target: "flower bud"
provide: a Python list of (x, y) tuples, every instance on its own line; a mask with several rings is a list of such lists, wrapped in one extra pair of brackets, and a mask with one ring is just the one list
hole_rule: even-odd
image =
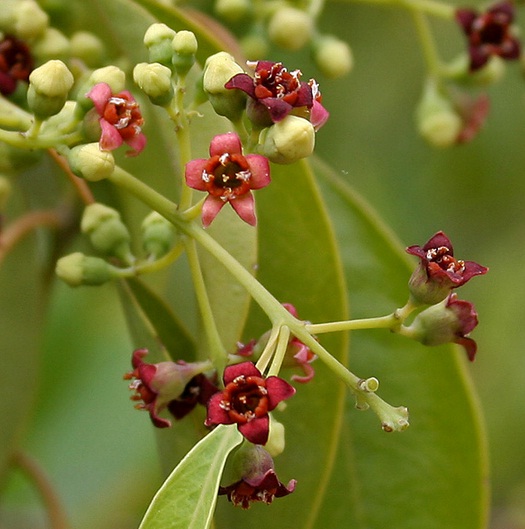
[(69, 285), (73, 287), (84, 285), (99, 286), (109, 281), (115, 276), (115, 272), (112, 266), (104, 260), (97, 257), (87, 256), (78, 251), (74, 253), (60, 258), (57, 262), (55, 270), (57, 276)]
[(339, 78), (349, 73), (353, 67), (353, 56), (349, 45), (345, 42), (333, 36), (325, 36), (320, 38), (314, 43), (313, 52), (314, 62), (323, 74), (330, 78)]
[(81, 223), (81, 231), (89, 236), (93, 247), (102, 254), (107, 255), (115, 256), (126, 262), (131, 262), (132, 257), (130, 246), (130, 235), (128, 230), (122, 221), (119, 212), (114, 209), (99, 203), (94, 203), (89, 205), (85, 208)]
[(27, 97), (29, 107), (36, 116), (41, 119), (45, 119), (59, 112), (65, 104), (69, 91), (73, 85), (74, 81), (73, 75), (62, 61), (56, 60), (52, 60), (47, 62), (32, 72), (29, 77), (30, 84)]
[(410, 326), (406, 330), (406, 335), (411, 337), (423, 344), (429, 346), (435, 346), (450, 343), (458, 343), (464, 346), (470, 360), (474, 360), (476, 349), (476, 343), (466, 336), (478, 325), (477, 313), (472, 303), (458, 299), (456, 294), (452, 293), (443, 301), (426, 309), (418, 314)]
[(37, 3), (33, 0), (24, 0), (17, 3), (16, 12), (16, 19), (14, 25), (14, 33), (20, 38), (24, 40), (31, 40), (41, 36), (48, 26), (49, 20), (47, 13), (43, 11)]
[(450, 100), (441, 95), (434, 82), (428, 82), (422, 99), (417, 107), (416, 114), (418, 129), (421, 135), (432, 145), (438, 147), (449, 147), (455, 144), (463, 126), (461, 118), (455, 111)]
[(172, 41), (172, 47), (174, 52), (172, 62), (176, 72), (180, 75), (186, 75), (195, 62), (195, 57), (198, 47), (198, 43), (194, 33), (190, 31), (182, 30), (177, 32)]
[(216, 0), (214, 7), (215, 13), (220, 17), (229, 22), (237, 22), (247, 14), (250, 9), (250, 2), (247, 0)]
[(268, 55), (268, 50), (269, 48), (267, 40), (265, 36), (257, 33), (250, 33), (242, 38), (240, 41), (240, 45), (242, 49), (244, 56), (249, 57), (253, 60), (258, 60), (262, 59)]
[(167, 66), (171, 66), (173, 54), (172, 44), (171, 43), (176, 33), (173, 29), (162, 23), (153, 23), (147, 30), (144, 36), (144, 43), (149, 51), (149, 62), (157, 62)]
[(143, 247), (147, 254), (156, 258), (160, 258), (168, 252), (173, 242), (174, 234), (174, 228), (172, 224), (157, 212), (153, 210), (144, 220), (142, 224), (142, 229)]
[(241, 90), (230, 90), (225, 88), (225, 84), (235, 75), (239, 73), (243, 73), (241, 66), (237, 64), (232, 56), (225, 52), (220, 52), (211, 56), (206, 60), (203, 73), (203, 88), (209, 99), (216, 113), (226, 117), (233, 121), (237, 121), (241, 117), (246, 105), (246, 96)]
[(100, 83), (105, 83), (109, 85), (112, 91), (112, 93), (117, 94), (123, 91), (125, 87), (126, 76), (123, 70), (115, 66), (111, 65), (94, 70), (86, 80), (82, 82), (78, 90), (77, 97), (77, 102), (85, 113), (93, 107), (93, 101), (86, 96), (94, 86)]
[(93, 33), (85, 31), (78, 31), (72, 35), (70, 42), (71, 50), (71, 55), (80, 59), (89, 67), (93, 68), (101, 64), (105, 53), (104, 43)]
[(272, 416), (271, 416), (269, 433), (269, 437), (265, 447), (270, 456), (275, 457), (279, 455), (284, 451), (285, 447), (285, 429), (283, 424), (279, 422)]
[(64, 34), (57, 29), (50, 26), (39, 39), (32, 44), (32, 53), (39, 58), (40, 61), (44, 61), (56, 59), (60, 59), (66, 61), (70, 56), (71, 49), (69, 40)]
[(165, 106), (173, 99), (174, 93), (171, 77), (172, 73), (170, 69), (158, 63), (138, 63), (133, 70), (133, 78), (136, 83), (150, 99), (153, 104), (161, 106)]
[(260, 138), (261, 147), (259, 152), (275, 163), (284, 164), (289, 164), (311, 155), (314, 149), (315, 143), (315, 129), (311, 122), (306, 119), (292, 115), (288, 115), (287, 117), (262, 131)]
[(309, 42), (313, 33), (314, 25), (312, 17), (305, 11), (292, 7), (284, 7), (276, 10), (270, 20), (268, 27), (268, 34), (271, 41), (284, 49), (292, 51), (297, 51)]
[(68, 160), (71, 169), (75, 175), (82, 177), (89, 181), (94, 182), (107, 178), (113, 173), (115, 166), (115, 161), (111, 152), (107, 151), (101, 151), (97, 142), (74, 147), (67, 155)]

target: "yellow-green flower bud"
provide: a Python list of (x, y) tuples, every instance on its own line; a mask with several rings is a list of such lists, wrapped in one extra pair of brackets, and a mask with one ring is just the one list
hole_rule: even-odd
[(67, 156), (70, 167), (74, 174), (84, 178), (89, 181), (94, 182), (102, 180), (111, 176), (115, 168), (115, 161), (113, 155), (110, 151), (101, 151), (97, 142), (83, 145), (77, 146), (70, 150)]
[(311, 122), (306, 119), (293, 115), (289, 115), (282, 120), (263, 130), (260, 137), (261, 148), (259, 152), (270, 159), (273, 163), (286, 164), (295, 162), (312, 154), (315, 144), (315, 129)]
[(29, 107), (36, 117), (41, 119), (45, 119), (59, 112), (65, 104), (68, 94), (74, 82), (73, 76), (69, 70), (63, 62), (59, 60), (52, 60), (35, 69), (30, 75), (29, 78), (30, 83), (27, 96)]
[(112, 93), (118, 93), (124, 90), (125, 88), (126, 77), (124, 71), (116, 66), (111, 65), (97, 69), (92, 72), (89, 78), (89, 86), (86, 93), (95, 85), (102, 82), (108, 84), (112, 90)]
[(293, 7), (285, 7), (276, 10), (269, 22), (268, 29), (268, 34), (271, 41), (285, 49), (293, 51), (297, 51), (310, 41), (314, 27), (313, 19), (307, 12)]
[(255, 61), (264, 59), (268, 54), (269, 46), (266, 38), (262, 35), (256, 33), (252, 33), (247, 35), (240, 40), (240, 44), (244, 55)]
[(43, 61), (55, 59), (67, 60), (70, 56), (70, 43), (67, 37), (57, 29), (52, 27), (48, 27), (40, 38), (33, 44), (31, 49), (33, 54)]
[(152, 256), (155, 258), (160, 258), (168, 252), (173, 242), (175, 230), (172, 224), (158, 213), (154, 211), (145, 218), (142, 224), (142, 230), (143, 246), (148, 256)]
[(78, 251), (74, 253), (60, 258), (57, 262), (55, 270), (57, 276), (69, 285), (75, 287), (82, 285), (90, 285), (94, 286), (101, 285), (109, 281), (116, 276), (114, 268), (104, 260), (97, 257), (87, 256)]
[(339, 78), (349, 73), (353, 67), (353, 56), (350, 48), (347, 43), (333, 36), (323, 36), (314, 43), (313, 54), (314, 60), (316, 65), (324, 75), (330, 78)]
[(273, 457), (280, 455), (285, 449), (285, 429), (283, 423), (278, 422), (272, 415), (270, 419), (269, 433), (269, 437), (267, 442), (265, 446), (266, 451)]
[(94, 68), (101, 64), (105, 53), (104, 43), (93, 33), (85, 31), (78, 31), (72, 35), (70, 42), (71, 51), (71, 55), (80, 59), (89, 67)]
[(0, 11), (0, 30), (5, 33), (14, 33), (14, 30), (17, 17), (17, 12), (18, 0), (2, 0), (2, 5)]
[(32, 40), (42, 35), (48, 26), (49, 22), (49, 17), (34, 0), (24, 0), (17, 3), (16, 14), (14, 25), (14, 31), (17, 36), (18, 37), (24, 40)]
[(172, 81), (171, 77), (172, 73), (169, 68), (159, 63), (138, 63), (133, 70), (133, 77), (135, 82), (150, 99), (153, 104), (161, 106), (165, 106), (173, 99), (174, 93)]
[(109, 255), (117, 257), (128, 263), (133, 260), (130, 247), (130, 242), (131, 238), (128, 229), (122, 221), (118, 211), (100, 203), (95, 203), (89, 205), (85, 208), (81, 223), (81, 231), (89, 236), (92, 244), (95, 249), (104, 255)]
[(236, 22), (245, 16), (246, 16), (250, 9), (250, 2), (247, 0), (216, 0), (214, 7), (215, 13), (220, 17), (230, 22)]
[(232, 90), (226, 89), (224, 85), (235, 75), (244, 72), (240, 65), (237, 64), (232, 56), (225, 52), (220, 52), (211, 56), (206, 60), (203, 73), (203, 88), (209, 99), (216, 113), (226, 117), (233, 121), (237, 121), (241, 117), (246, 105), (246, 96), (244, 92), (240, 90)]
[(180, 75), (185, 75), (191, 68), (195, 62), (195, 57), (198, 47), (198, 43), (194, 33), (190, 31), (181, 30), (172, 38), (172, 47), (174, 52), (172, 62), (176, 72)]
[(433, 82), (429, 82), (416, 111), (417, 126), (420, 134), (433, 146), (444, 148), (455, 144), (462, 129), (463, 125), (461, 117), (456, 113), (450, 100), (439, 93), (439, 91)]
[(148, 28), (144, 36), (144, 43), (149, 52), (149, 62), (157, 62), (167, 66), (171, 66), (173, 51), (171, 42), (176, 33), (173, 29), (162, 23), (155, 23)]

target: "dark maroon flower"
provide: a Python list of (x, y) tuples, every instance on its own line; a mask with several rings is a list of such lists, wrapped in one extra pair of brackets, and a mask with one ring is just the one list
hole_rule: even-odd
[(185, 176), (187, 185), (194, 189), (208, 192), (208, 196), (205, 201), (202, 210), (202, 223), (207, 228), (225, 204), (229, 202), (241, 219), (251, 225), (256, 225), (256, 218), (254, 208), (254, 200), (251, 190), (261, 189), (270, 183), (270, 171), (268, 159), (263, 156), (256, 154), (243, 155), (241, 142), (239, 136), (234, 133), (225, 133), (214, 137), (211, 142), (209, 151), (210, 159), (196, 159), (186, 163)]
[(424, 304), (433, 304), (438, 303), (447, 297), (451, 290), (461, 286), (475, 276), (485, 274), (489, 269), (471, 261), (464, 261), (455, 258), (452, 244), (446, 235), (441, 231), (436, 234), (422, 247), (416, 245), (406, 248), (407, 253), (417, 256), (420, 260), (419, 266), (414, 271), (409, 282), (409, 288), (414, 301)]
[[(187, 363), (182, 361), (176, 362), (167, 361), (154, 364), (148, 364), (141, 359), (148, 354), (148, 349), (139, 349), (133, 352), (132, 361), (133, 371), (124, 375), (124, 379), (132, 381), (129, 388), (135, 392), (130, 399), (138, 402), (135, 408), (147, 410), (154, 425), (160, 428), (170, 427), (172, 422), (158, 416), (159, 412), (168, 407), (176, 418), (181, 418), (192, 409), (200, 399), (205, 403), (204, 398), (208, 399), (211, 395), (211, 389), (199, 378), (196, 383), (194, 379), (204, 371), (210, 368), (209, 362)], [(192, 395), (191, 402), (189, 398), (192, 389), (187, 386), (193, 382), (194, 386), (200, 383), (200, 390), (196, 396)], [(170, 404), (175, 400), (181, 402), (180, 406)], [(192, 407), (187, 406), (192, 403), (195, 396), (195, 402)]]
[(34, 63), (28, 46), (22, 41), (10, 35), (6, 35), (0, 42), (0, 93), (6, 96), (14, 92), (18, 81), (23, 81), (28, 82), (29, 76), (34, 67)]
[(297, 70), (290, 72), (280, 63), (268, 61), (259, 61), (255, 63), (249, 63), (255, 70), (253, 78), (245, 73), (238, 74), (231, 78), (224, 86), (229, 89), (238, 89), (243, 91), (249, 96), (247, 112), (250, 119), (259, 126), (264, 127), (280, 121), (290, 114), (294, 108), (304, 107), (310, 111), (310, 119), (316, 129), (320, 128), (328, 118), (328, 113), (321, 104), (321, 98), (316, 81), (312, 80), (308, 83), (300, 80), (301, 72)]
[(475, 359), (477, 344), (473, 339), (467, 336), (478, 324), (477, 313), (472, 303), (457, 299), (456, 293), (451, 293), (447, 298), (438, 304), (432, 306), (418, 314), (408, 329), (408, 335), (426, 345), (433, 346), (449, 343), (456, 343), (464, 347), (470, 362)]
[(124, 142), (132, 148), (127, 153), (128, 157), (138, 155), (146, 146), (146, 138), (142, 131), (143, 119), (138, 104), (129, 91), (124, 91), (114, 95), (109, 85), (105, 83), (97, 83), (86, 96), (92, 100), (99, 117), (99, 121), (102, 131), (99, 144), (101, 150), (110, 151), (120, 147)]
[(237, 424), (240, 432), (247, 440), (255, 444), (263, 445), (267, 443), (269, 432), (269, 419), (268, 412), (272, 411), (281, 401), (289, 398), (294, 395), (295, 389), (283, 379), (275, 376), (264, 378), (261, 373), (251, 361), (226, 367), (223, 378), (226, 389), (212, 396), (208, 403), (208, 414), (205, 422), (206, 426), (222, 424)]
[(197, 404), (206, 406), (213, 394), (217, 393), (219, 389), (212, 380), (202, 373), (193, 377), (186, 385), (181, 395), (168, 403), (167, 407), (169, 411), (177, 420), (181, 419), (192, 411)]
[(236, 506), (240, 506), (244, 509), (248, 509), (253, 502), (262, 502), (270, 505), (274, 499), (288, 495), (294, 491), (296, 484), (296, 480), (290, 480), (286, 486), (279, 481), (274, 469), (273, 461), (269, 453), (259, 446), (253, 446), (250, 451), (246, 451), (240, 456), (243, 460), (242, 465), (244, 468), (242, 479), (228, 486), (219, 488), (218, 495), (227, 495), (229, 501)]
[(476, 71), (485, 65), (491, 56), (496, 55), (509, 60), (520, 57), (521, 47), (519, 40), (512, 35), (511, 28), (515, 15), (513, 4), (509, 1), (505, 1), (495, 4), (483, 14), (471, 9), (456, 9), (456, 19), (461, 26), (468, 40), (470, 60), (470, 71)]

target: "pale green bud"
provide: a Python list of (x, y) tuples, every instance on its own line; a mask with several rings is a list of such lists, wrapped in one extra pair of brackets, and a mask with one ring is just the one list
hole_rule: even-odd
[(71, 50), (70, 43), (66, 36), (56, 28), (50, 27), (45, 30), (42, 36), (35, 41), (31, 48), (32, 53), (42, 61), (43, 60), (59, 59), (66, 60), (70, 57)]
[(245, 16), (249, 11), (251, 6), (249, 0), (216, 0), (214, 7), (215, 13), (220, 17), (230, 22), (234, 22), (238, 21)]
[(142, 229), (143, 247), (147, 254), (159, 259), (168, 252), (173, 242), (175, 230), (172, 224), (166, 219), (158, 213), (154, 211), (145, 218), (142, 224)]
[(268, 42), (264, 35), (256, 34), (249, 34), (242, 38), (240, 42), (241, 47), (244, 55), (251, 58), (252, 61), (261, 60), (268, 55), (269, 47)]
[(470, 58), (467, 53), (463, 53), (444, 67), (447, 77), (463, 83), (467, 85), (484, 86), (496, 83), (504, 76), (506, 69), (505, 61), (501, 57), (493, 55), (486, 64), (485, 66), (473, 72), (469, 69), (470, 63)]
[(72, 35), (70, 42), (71, 51), (71, 55), (80, 59), (89, 67), (93, 68), (101, 64), (105, 53), (104, 43), (93, 33), (85, 31), (78, 31)]
[(32, 40), (41, 36), (48, 26), (49, 22), (49, 17), (34, 0), (22, 0), (17, 3), (15, 20), (14, 25), (14, 33), (23, 40)]
[(111, 280), (116, 275), (112, 266), (101, 258), (83, 255), (80, 251), (60, 258), (57, 262), (55, 270), (57, 276), (69, 285), (75, 287), (82, 285), (89, 285), (94, 286), (101, 285)]
[(419, 132), (431, 145), (442, 148), (449, 147), (455, 144), (462, 129), (463, 123), (461, 117), (456, 113), (450, 100), (439, 93), (439, 91), (433, 82), (428, 82), (423, 97), (416, 110), (417, 125)]
[(315, 130), (313, 125), (306, 119), (292, 115), (288, 115), (287, 117), (262, 131), (259, 140), (261, 144), (260, 153), (269, 158), (271, 162), (282, 164), (289, 164), (311, 155), (314, 149), (315, 143)]
[(312, 17), (305, 11), (291, 7), (284, 7), (277, 10), (271, 18), (268, 27), (268, 34), (271, 41), (285, 49), (293, 51), (297, 51), (310, 41), (314, 27), (314, 23)]
[(185, 75), (191, 68), (195, 62), (195, 57), (198, 47), (198, 43), (194, 33), (190, 31), (182, 30), (177, 32), (172, 41), (172, 47), (174, 52), (172, 62), (176, 72), (180, 75)]
[(41, 119), (45, 119), (59, 112), (65, 104), (68, 94), (74, 82), (73, 75), (62, 61), (58, 60), (51, 60), (31, 72), (29, 79), (30, 83), (27, 96), (28, 103), (29, 107), (36, 117)]
[(2, 0), (2, 5), (0, 11), (0, 31), (7, 33), (14, 33), (14, 30), (17, 17), (17, 12), (18, 0)]
[(172, 44), (171, 44), (176, 32), (163, 23), (155, 23), (148, 28), (144, 36), (144, 43), (149, 52), (149, 62), (157, 62), (167, 66), (171, 66), (173, 53)]
[(316, 65), (324, 75), (330, 78), (339, 78), (349, 73), (353, 67), (353, 56), (350, 48), (347, 43), (333, 36), (324, 36), (316, 41), (314, 45), (313, 52), (314, 60)]
[(279, 422), (272, 416), (270, 416), (269, 438), (265, 446), (266, 451), (273, 457), (280, 455), (285, 449), (285, 429), (283, 424)]
[(89, 181), (94, 182), (102, 180), (111, 176), (115, 168), (115, 161), (112, 153), (108, 151), (101, 151), (97, 142), (83, 145), (77, 146), (70, 150), (67, 156), (72, 172), (77, 175), (84, 178)]
[(118, 93), (124, 90), (125, 88), (126, 77), (124, 71), (116, 66), (111, 65), (97, 69), (92, 72), (89, 78), (89, 87), (86, 91), (86, 94), (95, 85), (103, 82), (109, 85), (112, 90), (112, 93)]
[(224, 85), (235, 75), (244, 72), (240, 65), (237, 64), (232, 56), (225, 52), (220, 52), (211, 56), (206, 60), (203, 73), (203, 89), (208, 96), (209, 100), (217, 114), (227, 117), (233, 121), (237, 121), (241, 116), (246, 106), (246, 96), (243, 91), (234, 89), (226, 89)]
[(173, 99), (174, 93), (172, 81), (171, 77), (172, 73), (169, 68), (159, 63), (138, 63), (133, 70), (133, 77), (135, 82), (150, 99), (153, 104), (164, 106), (168, 104)]
[(127, 262), (132, 260), (130, 245), (131, 238), (128, 229), (122, 221), (118, 211), (100, 203), (94, 203), (89, 205), (85, 208), (81, 223), (81, 231), (89, 236), (92, 244), (96, 250), (105, 255), (115, 256)]

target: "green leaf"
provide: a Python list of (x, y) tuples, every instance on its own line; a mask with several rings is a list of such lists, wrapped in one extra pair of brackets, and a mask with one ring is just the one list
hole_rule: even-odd
[(145, 515), (139, 529), (205, 529), (210, 527), (217, 498), (218, 487), (224, 466), (229, 453), (243, 440), (236, 427), (219, 425), (215, 430), (199, 442), (184, 458), (168, 478), (156, 494)]
[[(416, 528), (479, 529), (485, 526), (487, 511), (487, 474), (486, 449), (481, 430), (477, 404), (465, 371), (465, 352), (454, 347), (427, 348), (419, 344), (383, 331), (366, 331), (352, 334), (353, 357), (352, 368), (356, 373), (380, 378), (382, 396), (394, 405), (408, 405), (412, 424), (407, 431), (400, 434), (388, 434), (378, 431), (372, 413), (358, 414), (348, 402), (336, 466), (339, 470), (333, 477), (330, 487), (337, 495), (337, 501), (327, 501), (322, 507), (319, 528), (348, 526), (372, 529), (407, 529)], [(344, 182), (326, 166), (317, 162), (315, 168), (337, 229), (352, 304), (357, 318), (386, 313), (403, 304), (408, 296), (406, 285), (415, 262), (408, 260), (397, 240), (367, 204)]]
[[(306, 162), (288, 166), (272, 166), (272, 184), (266, 188), (256, 192), (259, 241), (258, 278), (280, 301), (294, 304), (301, 318), (314, 321), (342, 320), (347, 315), (344, 283), (333, 232), (316, 184)], [(286, 483), (293, 478), (299, 482), (294, 493), (284, 498), (276, 499), (270, 507), (254, 504), (249, 514), (233, 506), (224, 499), (220, 499), (217, 511), (217, 528), (240, 527), (248, 523), (250, 529), (304, 527), (316, 519), (318, 510), (329, 490), (325, 487), (333, 471), (334, 458), (339, 441), (342, 408), (345, 401), (345, 388), (321, 362), (315, 361), (316, 377), (307, 385), (295, 384), (298, 393), (286, 402), (286, 410), (273, 412), (274, 419), (284, 423), (286, 430), (286, 448), (284, 453), (275, 459), (276, 471), (281, 481)], [(246, 340), (258, 337), (269, 328), (268, 318), (254, 305), (245, 336)], [(347, 341), (344, 335), (321, 336), (321, 342), (341, 361), (345, 361)], [(293, 374), (303, 374), (297, 369), (284, 369), (279, 375), (288, 379)]]

